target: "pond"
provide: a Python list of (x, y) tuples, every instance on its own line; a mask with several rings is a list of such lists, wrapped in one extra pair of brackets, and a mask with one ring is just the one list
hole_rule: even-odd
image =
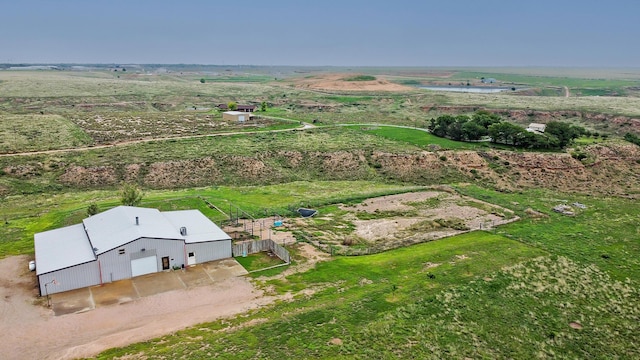
[(466, 86), (420, 86), (419, 89), (425, 89), (435, 91), (461, 92), (470, 93), (496, 93), (506, 91), (511, 91), (513, 88), (503, 87), (488, 87)]

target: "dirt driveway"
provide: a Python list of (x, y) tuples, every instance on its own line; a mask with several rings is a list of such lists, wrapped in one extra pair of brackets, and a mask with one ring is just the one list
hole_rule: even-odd
[(0, 330), (4, 337), (0, 344), (0, 359), (67, 359), (92, 356), (104, 350), (146, 340), (179, 330), (189, 326), (244, 312), (273, 302), (276, 298), (263, 296), (263, 292), (255, 289), (246, 277), (236, 277), (238, 269), (230, 264), (210, 263), (187, 270), (143, 276), (132, 281), (116, 282), (105, 286), (52, 295), (53, 310), (46, 307), (46, 300), (38, 297), (35, 276), (27, 270), (28, 256), (15, 256), (0, 260)]

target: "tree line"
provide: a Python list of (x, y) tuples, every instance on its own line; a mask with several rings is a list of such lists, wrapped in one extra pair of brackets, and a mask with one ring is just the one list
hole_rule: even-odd
[(591, 135), (588, 131), (579, 126), (571, 125), (563, 122), (553, 121), (546, 124), (546, 128), (543, 134), (527, 131), (524, 127), (504, 121), (499, 115), (484, 111), (478, 111), (471, 116), (463, 115), (454, 116), (450, 115), (444, 115), (431, 119), (427, 128), (434, 135), (459, 141), (476, 141), (488, 137), (491, 142), (510, 145), (518, 147), (538, 149), (561, 149), (566, 147), (575, 139), (583, 135)]

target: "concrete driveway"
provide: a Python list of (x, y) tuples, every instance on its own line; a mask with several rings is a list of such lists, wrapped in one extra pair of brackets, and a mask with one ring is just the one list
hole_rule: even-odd
[(165, 292), (202, 286), (213, 285), (226, 279), (247, 274), (246, 270), (234, 259), (230, 258), (196, 265), (177, 271), (172, 270), (140, 276), (133, 278), (81, 289), (50, 295), (52, 308), (56, 316), (73, 313), (85, 312), (97, 308), (117, 304), (124, 304), (145, 297)]

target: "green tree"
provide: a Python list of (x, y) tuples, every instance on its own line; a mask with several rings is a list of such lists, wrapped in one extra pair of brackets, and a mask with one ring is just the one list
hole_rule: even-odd
[(87, 216), (92, 216), (100, 212), (98, 207), (97, 204), (93, 203), (89, 205), (87, 209)]
[(229, 101), (227, 105), (229, 110), (233, 111), (237, 110), (237, 103), (234, 101)]
[(142, 191), (135, 185), (126, 183), (123, 186), (121, 194), (121, 203), (126, 206), (137, 206), (141, 202), (143, 195)]
[(488, 134), (488, 130), (474, 121), (467, 121), (462, 127), (462, 131), (466, 140), (479, 140), (484, 136)]
[(568, 145), (575, 139), (582, 135), (585, 130), (578, 126), (573, 126), (567, 123), (557, 121), (553, 121), (546, 124), (545, 133), (546, 134), (553, 136), (558, 139), (558, 145), (560, 148), (564, 148)]
[(267, 105), (266, 101), (262, 101), (261, 104), (261, 111), (264, 112), (267, 110)]
[(484, 127), (486, 130), (491, 125), (502, 121), (501, 117), (497, 114), (491, 113), (485, 110), (480, 110), (473, 114), (472, 120), (479, 125)]
[(492, 142), (497, 143), (511, 144), (515, 145), (519, 139), (518, 134), (526, 131), (523, 127), (506, 122), (501, 122), (489, 126), (488, 132)]
[(201, 78), (200, 81), (200, 83), (204, 83), (203, 84), (207, 81), (203, 78)]

